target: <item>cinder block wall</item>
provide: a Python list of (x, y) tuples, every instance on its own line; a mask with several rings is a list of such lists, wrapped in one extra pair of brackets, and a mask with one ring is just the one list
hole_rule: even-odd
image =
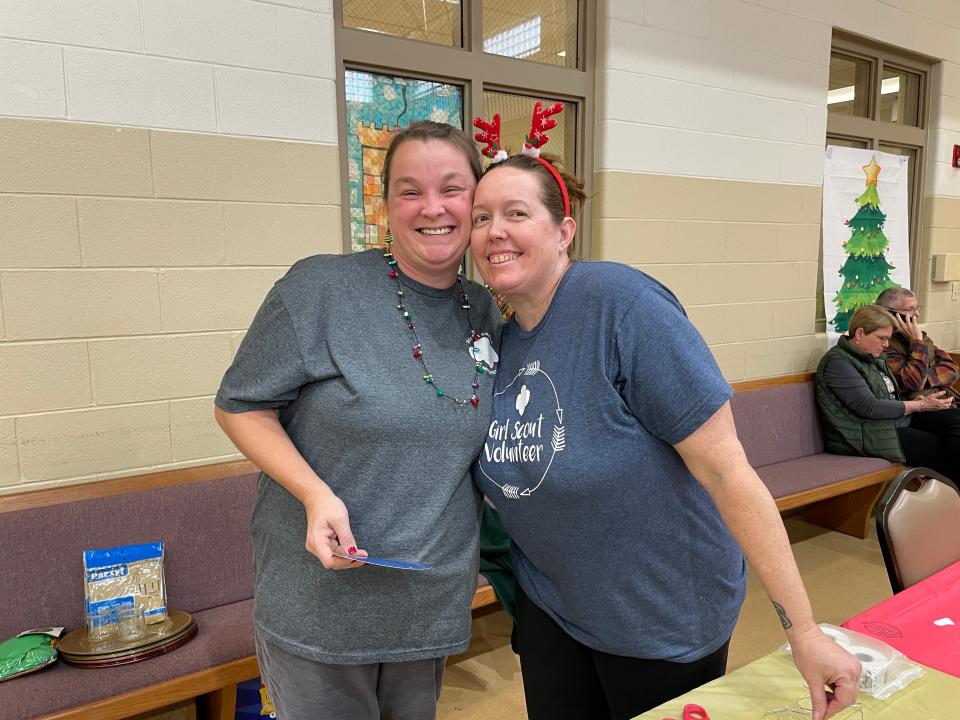
[[(269, 285), (299, 256), (342, 251), (332, 9), (332, 0), (63, 0), (40, 2), (0, 1), (0, 492), (213, 462), (237, 456), (211, 421), (211, 395)], [(929, 281), (929, 260), (935, 252), (960, 252), (960, 173), (949, 166), (949, 148), (960, 141), (960, 3), (907, 0), (597, 0), (599, 25), (593, 258), (625, 261), (659, 276), (677, 292), (731, 380), (809, 370), (824, 350), (824, 337), (814, 332), (827, 74), (833, 26), (944, 60), (935, 67), (919, 285), (927, 328), (943, 347), (960, 349), (960, 302), (951, 301), (947, 286)]]
[(115, 0), (44, 2), (0, 1), (0, 492), (213, 462), (238, 456), (212, 420), (212, 397), (246, 327), (270, 285), (300, 256), (342, 250), (331, 1), (290, 0), (280, 3), (227, 0)]
[(948, 285), (930, 281), (930, 258), (934, 252), (960, 252), (960, 172), (949, 166), (951, 145), (960, 142), (960, 2), (929, 3), (910, 0), (644, 0), (604, 0), (600, 6), (598, 52), (598, 100), (593, 257), (628, 262), (663, 280), (677, 293), (731, 381), (811, 370), (825, 349), (825, 335), (814, 332), (829, 59), (833, 27), (943, 60), (934, 70), (921, 252), (924, 260), (917, 288), (928, 332), (946, 349), (960, 348), (960, 302), (951, 301)]

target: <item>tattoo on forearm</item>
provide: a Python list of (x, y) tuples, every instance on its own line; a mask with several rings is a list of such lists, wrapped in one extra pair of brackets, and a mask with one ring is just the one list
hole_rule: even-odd
[(792, 623), (789, 618), (783, 606), (776, 602), (773, 602), (773, 605), (776, 611), (782, 625), (784, 629), (788, 629), (792, 627)]

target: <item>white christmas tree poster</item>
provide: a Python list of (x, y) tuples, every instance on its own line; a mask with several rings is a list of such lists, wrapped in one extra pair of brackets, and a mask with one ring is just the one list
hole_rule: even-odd
[(889, 287), (909, 287), (909, 267), (907, 194), (909, 179), (909, 163), (906, 157), (878, 151), (834, 146), (827, 146), (826, 151), (822, 210), (824, 298), (828, 340), (831, 347), (840, 335), (846, 333), (850, 317), (859, 307), (874, 303), (880, 292)]

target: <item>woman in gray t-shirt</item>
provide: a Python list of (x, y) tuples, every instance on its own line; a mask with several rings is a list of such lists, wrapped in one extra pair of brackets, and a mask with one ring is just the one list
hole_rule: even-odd
[[(499, 313), (489, 294), (457, 273), (470, 234), (470, 208), (480, 165), (473, 143), (452, 127), (423, 121), (397, 134), (386, 154), (383, 176), (392, 245), (347, 256), (317, 256), (300, 261), (271, 289), (225, 376), (216, 400), (216, 419), (240, 450), (263, 470), (252, 522), (256, 586), (254, 615), (259, 664), (280, 718), (322, 717), (347, 720), (434, 716), (446, 656), (466, 650), (470, 632), (470, 601), (475, 587), (479, 502), (469, 474), (488, 423)], [(430, 564), (428, 570), (410, 571), (364, 564), (365, 555)]]

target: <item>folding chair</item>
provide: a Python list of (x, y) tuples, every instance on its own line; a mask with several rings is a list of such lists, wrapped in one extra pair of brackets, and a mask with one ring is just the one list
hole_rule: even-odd
[(879, 502), (876, 517), (878, 538), (893, 592), (897, 593), (960, 559), (960, 492), (953, 481), (928, 468), (919, 467), (902, 472), (889, 484)]

